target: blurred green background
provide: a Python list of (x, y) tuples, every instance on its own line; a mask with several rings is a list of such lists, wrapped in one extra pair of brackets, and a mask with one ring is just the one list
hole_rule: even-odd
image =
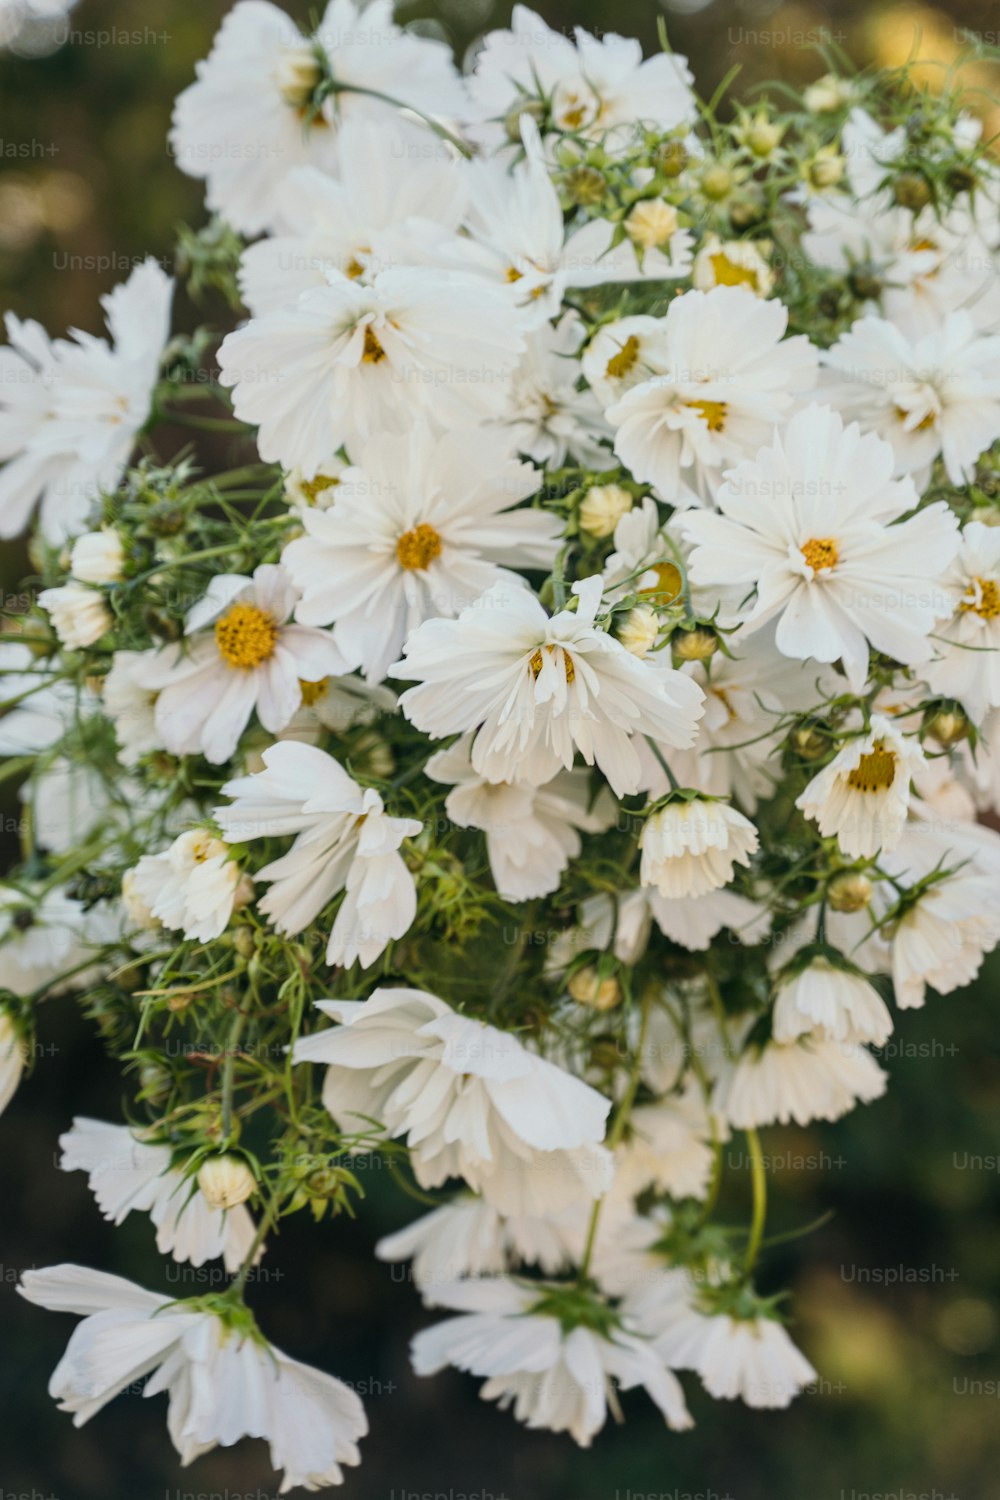
[[(548, 1435), (530, 1433), (477, 1399), (475, 1383), (455, 1374), (418, 1382), (408, 1370), (407, 1339), (426, 1319), (404, 1274), (372, 1260), (374, 1238), (411, 1216), (411, 1207), (375, 1168), (366, 1175), (367, 1207), (359, 1223), (289, 1224), (252, 1293), (264, 1331), (289, 1352), (357, 1384), (373, 1428), (343, 1492), (347, 1500), (500, 1500), (866, 1500), (987, 1500), (1000, 1493), (1000, 1075), (994, 962), (971, 990), (905, 1015), (884, 1060), (892, 1078), (888, 1097), (833, 1127), (765, 1134), (773, 1185), (771, 1234), (797, 1228), (832, 1207), (835, 1217), (816, 1233), (776, 1246), (765, 1259), (765, 1287), (794, 1286), (795, 1335), (821, 1373), (821, 1383), (786, 1413), (754, 1413), (709, 1402), (687, 1381), (697, 1428), (683, 1437), (668, 1433), (642, 1395), (625, 1397), (626, 1427), (605, 1431), (589, 1454)], [(201, 187), (175, 170), (164, 143), (173, 98), (189, 81), (227, 7), (222, 0), (155, 0), (148, 5), (82, 0), (67, 20), (12, 25), (10, 0), (0, 6), (0, 180), (0, 306), (38, 318), (55, 334), (69, 325), (100, 329), (98, 299), (147, 253), (170, 259), (178, 221), (201, 222)], [(121, 1084), (70, 1000), (45, 1006), (36, 1068), (0, 1125), (0, 1500), (143, 1500), (276, 1495), (276, 1481), (259, 1442), (212, 1454), (181, 1475), (164, 1427), (164, 1401), (123, 1397), (78, 1433), (44, 1390), (74, 1322), (27, 1306), (12, 1291), (23, 1269), (69, 1258), (104, 1267), (180, 1297), (208, 1289), (157, 1256), (149, 1222), (136, 1218), (117, 1231), (101, 1222), (82, 1175), (58, 1173), (56, 1137), (76, 1113), (121, 1118)], [(996, 40), (996, 0), (973, 0), (950, 9), (904, 4), (704, 0), (548, 0), (541, 8), (548, 23), (636, 34), (652, 49), (661, 13), (676, 48), (689, 56), (703, 94), (739, 61), (738, 93), (775, 77), (803, 84), (825, 70), (810, 43), (826, 37), (863, 62), (901, 63), (915, 48), (934, 80), (959, 57), (967, 31)], [(431, 0), (399, 12), (452, 39), (461, 56), (485, 28), (507, 21), (511, 7), (477, 0)], [(979, 63), (963, 69), (972, 104), (997, 129), (996, 73)], [(734, 1144), (725, 1207), (732, 1220), (745, 1217), (750, 1185), (738, 1144)], [(25, 567), (20, 549), (7, 545), (0, 560), (0, 585), (10, 594)]]

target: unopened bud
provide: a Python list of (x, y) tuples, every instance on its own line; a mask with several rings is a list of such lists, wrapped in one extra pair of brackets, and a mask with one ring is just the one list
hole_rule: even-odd
[(275, 76), (278, 89), (284, 102), (295, 109), (304, 109), (310, 102), (314, 92), (322, 77), (322, 68), (318, 57), (311, 47), (303, 45), (283, 49), (279, 56)]
[(579, 507), (579, 523), (582, 530), (595, 537), (602, 538), (612, 535), (621, 517), (632, 509), (633, 503), (631, 494), (619, 484), (593, 486), (588, 492)]
[(198, 1188), (212, 1209), (230, 1209), (245, 1201), (256, 1191), (256, 1179), (243, 1158), (232, 1155), (208, 1157), (203, 1163), (197, 1175)]
[(944, 748), (949, 748), (967, 738), (971, 728), (970, 721), (958, 704), (939, 707), (926, 718), (924, 726), (926, 733)]
[(616, 632), (619, 642), (632, 654), (638, 657), (644, 657), (655, 643), (659, 632), (659, 619), (656, 611), (647, 605), (638, 605), (629, 611), (618, 623)]
[(570, 996), (578, 1003), (603, 1012), (611, 1009), (618, 1005), (622, 997), (620, 984), (616, 978), (612, 976), (600, 980), (597, 969), (593, 966), (589, 965), (576, 971), (569, 981), (567, 986)]
[(899, 174), (893, 185), (893, 195), (897, 203), (902, 207), (917, 212), (931, 203), (933, 195), (930, 185), (925, 177), (917, 172), (907, 172)]
[(828, 903), (832, 910), (842, 913), (854, 913), (860, 911), (869, 904), (873, 891), (872, 881), (861, 871), (844, 871), (833, 878), (828, 885), (826, 894)]
[(718, 648), (719, 642), (715, 631), (705, 627), (699, 626), (691, 629), (678, 628), (671, 639), (671, 649), (675, 657), (684, 662), (707, 661)]
[(625, 220), (625, 228), (630, 238), (642, 249), (649, 250), (665, 245), (677, 230), (678, 216), (675, 208), (661, 199), (644, 199), (635, 204)]

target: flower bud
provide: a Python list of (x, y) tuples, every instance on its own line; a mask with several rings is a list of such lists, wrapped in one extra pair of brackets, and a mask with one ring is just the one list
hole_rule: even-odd
[(688, 152), (683, 142), (679, 139), (673, 139), (661, 143), (657, 148), (654, 155), (654, 163), (657, 171), (665, 178), (672, 179), (678, 177), (688, 163)]
[(969, 719), (958, 704), (943, 704), (925, 717), (924, 726), (925, 732), (944, 748), (949, 748), (968, 737), (971, 727)]
[(791, 736), (791, 743), (794, 750), (802, 759), (809, 760), (817, 759), (830, 748), (830, 739), (815, 726), (807, 724), (795, 729)]
[(607, 181), (603, 173), (591, 166), (581, 164), (568, 171), (563, 180), (564, 189), (573, 202), (582, 206), (595, 206), (601, 202), (607, 190)]
[(121, 538), (113, 529), (106, 528), (98, 531), (86, 533), (77, 538), (72, 547), (70, 562), (70, 570), (74, 578), (82, 582), (92, 584), (107, 584), (119, 581), (123, 575), (124, 550)]
[(704, 661), (708, 660), (718, 648), (719, 642), (715, 631), (706, 627), (698, 626), (693, 629), (678, 628), (671, 639), (671, 649), (674, 656), (683, 662)]
[(823, 189), (837, 185), (843, 178), (846, 166), (845, 159), (833, 144), (819, 148), (807, 165), (807, 174), (810, 182), (815, 188)]
[(244, 1158), (232, 1155), (208, 1157), (203, 1163), (197, 1175), (198, 1188), (212, 1209), (228, 1209), (236, 1206), (250, 1197), (256, 1189), (256, 1180)]
[(735, 179), (733, 173), (721, 163), (714, 163), (706, 169), (701, 180), (702, 191), (706, 197), (713, 201), (720, 201), (728, 195), (735, 185)]
[(635, 204), (625, 220), (625, 228), (630, 238), (642, 249), (649, 250), (666, 245), (679, 226), (677, 212), (673, 206), (660, 199), (645, 199)]
[(322, 77), (322, 68), (319, 58), (310, 46), (304, 45), (284, 48), (279, 55), (275, 76), (279, 92), (285, 103), (296, 109), (304, 109), (310, 102), (314, 92)]
[(843, 871), (832, 879), (827, 887), (826, 895), (828, 903), (832, 910), (842, 913), (855, 913), (867, 906), (870, 901), (873, 891), (872, 881), (862, 871)]
[(659, 632), (659, 621), (656, 611), (647, 605), (638, 605), (633, 608), (618, 622), (616, 632), (619, 642), (632, 654), (638, 657), (644, 657), (655, 643)]
[(803, 98), (806, 109), (813, 113), (826, 113), (834, 111), (850, 100), (853, 91), (851, 83), (847, 80), (838, 78), (834, 75), (828, 74), (804, 90)]
[(101, 594), (85, 585), (71, 582), (62, 586), (43, 590), (37, 601), (49, 614), (52, 625), (62, 645), (70, 650), (80, 649), (92, 644), (102, 637), (113, 625), (113, 618)]
[(893, 185), (893, 196), (897, 204), (906, 209), (917, 212), (931, 203), (933, 194), (930, 185), (925, 177), (918, 172), (905, 172), (898, 176)]
[(632, 496), (620, 484), (597, 485), (590, 489), (581, 504), (579, 511), (579, 523), (582, 530), (595, 537), (602, 538), (612, 535), (621, 517), (632, 509)]
[(504, 124), (505, 133), (510, 142), (521, 145), (521, 122), (523, 117), (527, 116), (540, 125), (545, 115), (545, 106), (542, 100), (535, 99), (523, 99), (516, 104), (505, 117)]
[(743, 142), (752, 154), (762, 159), (770, 157), (780, 144), (785, 128), (781, 123), (769, 119), (763, 112), (759, 112), (747, 125), (742, 135)]
[(578, 1003), (600, 1011), (607, 1011), (618, 1005), (622, 997), (621, 987), (616, 977), (610, 976), (602, 980), (594, 966), (588, 965), (576, 971), (569, 981), (567, 986), (570, 996)]

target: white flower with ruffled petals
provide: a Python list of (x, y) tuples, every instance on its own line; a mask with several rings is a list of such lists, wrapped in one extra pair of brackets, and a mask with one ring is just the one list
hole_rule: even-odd
[(926, 764), (918, 738), (905, 735), (888, 719), (875, 713), (866, 734), (851, 739), (809, 783), (796, 801), (796, 806), (817, 823), (823, 837), (835, 836), (842, 851), (852, 858), (872, 856), (895, 847), (901, 837), (909, 809), (911, 780)]
[(756, 828), (746, 817), (722, 800), (697, 796), (676, 798), (649, 815), (645, 820), (639, 840), (641, 850), (640, 877), (642, 885), (655, 887), (661, 896), (673, 899), (702, 895), (726, 885), (732, 880), (735, 864), (747, 865), (759, 842)]
[(157, 854), (143, 856), (132, 870), (128, 872), (130, 896), (141, 900), (151, 916), (168, 928), (182, 930), (187, 938), (206, 944), (219, 937), (229, 923), (237, 896), (240, 879), (239, 865), (230, 858), (229, 845), (200, 827), (182, 834), (165, 850)]
[(773, 1016), (773, 1035), (779, 1043), (789, 1042), (814, 1031), (837, 1041), (866, 1042), (881, 1047), (893, 1032), (892, 1018), (882, 998), (864, 975), (840, 964), (835, 964), (819, 954), (805, 966), (779, 980)]
[(883, 1095), (888, 1078), (861, 1043), (835, 1041), (819, 1028), (788, 1042), (770, 1041), (760, 1047), (750, 1046), (736, 1061), (723, 1064), (713, 1096), (712, 1106), (733, 1128), (746, 1129), (776, 1123), (806, 1125), (815, 1120), (836, 1120), (860, 1102), (869, 1102)]

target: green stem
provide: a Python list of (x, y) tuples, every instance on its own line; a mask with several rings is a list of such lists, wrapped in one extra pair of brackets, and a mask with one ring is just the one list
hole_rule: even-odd
[(246, 1019), (243, 1013), (238, 1011), (234, 1018), (228, 1039), (222, 1079), (222, 1138), (224, 1147), (229, 1144), (232, 1132), (234, 1080), (234, 1071), (236, 1050)]
[(748, 1277), (753, 1270), (762, 1241), (766, 1215), (766, 1172), (758, 1132), (752, 1127), (745, 1132), (751, 1159), (751, 1165), (753, 1196), (753, 1206), (752, 1219), (745, 1261), (745, 1271)]

